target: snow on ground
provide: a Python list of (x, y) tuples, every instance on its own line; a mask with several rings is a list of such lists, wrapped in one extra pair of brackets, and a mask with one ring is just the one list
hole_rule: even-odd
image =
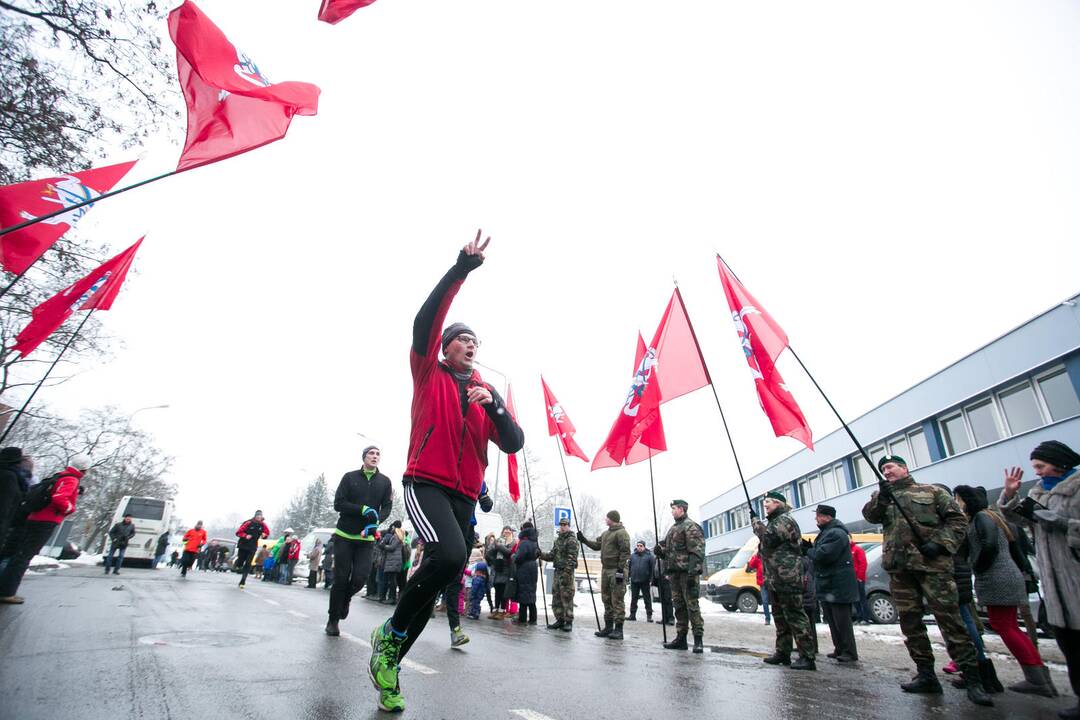
[(71, 565), (82, 566), (95, 566), (101, 564), (103, 560), (103, 555), (99, 554), (86, 553), (82, 553), (78, 558), (70, 560), (63, 561)]
[(32, 559), (29, 567), (29, 571), (40, 572), (51, 570), (67, 568), (68, 565), (60, 562), (54, 558), (40, 555), (35, 555)]

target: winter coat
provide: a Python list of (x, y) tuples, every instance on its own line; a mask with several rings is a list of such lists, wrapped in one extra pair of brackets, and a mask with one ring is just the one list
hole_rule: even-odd
[(23, 493), (17, 469), (22, 461), (18, 460), (0, 463), (0, 544), (5, 537), (13, 516), (22, 499)]
[(495, 585), (505, 584), (509, 580), (511, 568), (510, 565), (510, 549), (504, 541), (500, 539), (496, 539), (485, 555), (485, 559), (491, 571), (492, 584)]
[[(340, 532), (353, 536), (359, 536), (365, 527), (385, 521), (391, 512), (393, 499), (392, 487), (389, 478), (377, 470), (369, 481), (362, 470), (354, 470), (344, 474), (336, 490), (334, 498), (334, 509), (340, 514), (336, 526)], [(376, 520), (368, 510), (373, 508), (377, 514)], [(373, 538), (363, 538), (367, 541), (374, 541)]]
[[(473, 501), (479, 496), (488, 460), (488, 443), (493, 440), (503, 452), (514, 453), (523, 447), (525, 436), (498, 393), (474, 370), (466, 381), (459, 381), (445, 363), (439, 361), (443, 325), (452, 302), (469, 272), (480, 264), (478, 260), (461, 252), (455, 264), (437, 284), (416, 315), (413, 326), (413, 338), (409, 358), (413, 384), (408, 462), (404, 475), (445, 487)], [(485, 405), (467, 402), (466, 394), (469, 387), (485, 387), (490, 393), (493, 401)]]
[(756, 576), (756, 581), (759, 588), (763, 586), (764, 580), (764, 565), (760, 553), (756, 553), (747, 564), (746, 569), (747, 572), (754, 572)]
[(969, 552), (966, 536), (957, 552), (953, 557), (953, 575), (958, 594), (958, 604), (962, 606), (972, 604), (974, 600), (972, 584), (972, 573), (970, 564), (967, 559)]
[(331, 536), (324, 547), (321, 564), (323, 571), (331, 570), (333, 566), (334, 545), (335, 541), (333, 536)]
[(1018, 606), (1028, 601), (1023, 575), (1010, 553), (1008, 539), (987, 509), (976, 513), (972, 519), (967, 532), (968, 559), (975, 577), (975, 593), (980, 604), (987, 606)]
[(949, 492), (937, 486), (918, 484), (909, 476), (890, 484), (891, 493), (913, 520), (923, 541), (937, 543), (946, 551), (932, 560), (919, 552), (917, 536), (892, 500), (883, 500), (879, 491), (875, 491), (862, 510), (864, 518), (869, 522), (883, 525), (884, 542), (883, 555), (883, 568), (890, 573), (907, 571), (952, 573), (951, 555), (955, 554), (967, 527), (967, 520)]
[(383, 553), (383, 569), (384, 573), (399, 573), (402, 569), (402, 548), (403, 544), (401, 539), (396, 532), (387, 532), (384, 536), (380, 543)]
[(661, 554), (666, 561), (669, 573), (686, 573), (692, 576), (699, 576), (704, 570), (705, 544), (703, 529), (699, 524), (685, 516), (675, 521), (665, 538), (660, 544)]
[(134, 537), (136, 530), (134, 522), (126, 523), (122, 521), (113, 525), (108, 534), (113, 546), (118, 549), (126, 549), (131, 538)]
[(1080, 472), (1075, 471), (1049, 490), (1045, 490), (1041, 482), (1036, 482), (1027, 495), (1068, 521), (1067, 533), (1047, 528), (1040, 523), (1032, 523), (1014, 512), (1021, 501), (1018, 493), (1009, 501), (999, 498), (999, 506), (1008, 512), (1011, 521), (1033, 529), (1043, 597), (1049, 625), (1080, 630)]
[(654, 554), (647, 549), (640, 553), (635, 550), (630, 556), (629, 565), (629, 569), (630, 581), (634, 583), (646, 583), (651, 582), (652, 578), (654, 562)]
[(27, 521), (41, 521), (59, 524), (69, 515), (75, 511), (79, 485), (84, 473), (74, 468), (69, 467), (60, 473), (53, 487), (50, 502), (44, 509), (31, 513), (27, 517)]
[(785, 504), (776, 508), (767, 517), (767, 524), (755, 518), (752, 525), (753, 530), (760, 540), (760, 553), (764, 567), (765, 580), (770, 595), (782, 593), (798, 593), (804, 590), (801, 545), (801, 533), (798, 523), (790, 514), (791, 508)]
[(297, 537), (293, 536), (290, 540), (286, 542), (284, 550), (284, 556), (287, 561), (295, 561), (300, 558), (301, 542)]
[(851, 543), (851, 550), (853, 563), (857, 582), (865, 583), (868, 569), (868, 563), (865, 550), (857, 543), (853, 541)]
[(270, 534), (270, 529), (264, 522), (256, 520), (252, 518), (241, 525), (235, 533), (239, 539), (237, 543), (237, 548), (241, 550), (255, 551), (257, 549), (259, 540), (268, 538)]
[(255, 556), (255, 564), (261, 567), (270, 555), (269, 549), (264, 546), (260, 547)]
[(320, 543), (316, 543), (312, 550), (308, 553), (309, 567), (313, 570), (317, 570), (322, 560), (323, 547)]
[(536, 528), (525, 528), (519, 535), (520, 540), (511, 560), (514, 566), (517, 583), (517, 590), (516, 601), (521, 604), (532, 604), (536, 602), (536, 588), (538, 576), (538, 566), (537, 561), (539, 557), (538, 536)]
[(859, 601), (857, 581), (852, 557), (850, 533), (841, 521), (834, 519), (821, 528), (809, 553), (814, 567), (816, 593), (821, 602), (837, 604), (851, 604)]
[(602, 568), (625, 572), (631, 553), (630, 538), (622, 523), (614, 523), (594, 541), (589, 540), (579, 533), (578, 538), (583, 544), (592, 549), (600, 551)]
[(199, 528), (200, 529), (192, 528), (187, 531), (183, 537), (184, 547), (184, 552), (198, 553), (200, 547), (206, 543), (207, 539), (207, 534), (205, 529)]
[(164, 555), (167, 549), (169, 541), (169, 536), (168, 532), (164, 532), (159, 536), (156, 547), (155, 556), (160, 556)]

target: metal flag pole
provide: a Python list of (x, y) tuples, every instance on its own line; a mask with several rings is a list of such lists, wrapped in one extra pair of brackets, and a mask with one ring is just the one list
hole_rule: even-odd
[[(539, 531), (536, 525), (537, 520), (536, 515), (536, 508), (532, 493), (532, 481), (528, 466), (527, 453), (523, 446), (522, 451), (527, 484), (528, 482), (528, 491), (529, 503), (532, 507), (532, 516), (534, 528), (537, 532), (537, 539), (539, 540)], [(543, 574), (544, 573), (540, 572), (540, 581), (542, 593), (542, 600), (544, 611), (545, 625), (549, 624), (549, 620), (546, 599), (546, 591)], [(537, 544), (539, 552), (539, 542)]]
[[(652, 449), (650, 448), (648, 459), (651, 495), (652, 499), (652, 511), (654, 523), (654, 536), (658, 546), (660, 542), (658, 527), (658, 519), (656, 510), (655, 489), (653, 474), (652, 455)], [(663, 639), (665, 644), (668, 642), (666, 630), (666, 626), (665, 610), (663, 604), (663, 598), (661, 593), (660, 602), (661, 606), (660, 611)], [(663, 582), (661, 577), (661, 583)], [(651, 592), (651, 589), (647, 592)]]
[[(557, 446), (569, 498), (571, 504), (571, 508), (576, 530), (579, 534), (581, 530), (569, 482), (562, 445), (559, 438), (553, 436)], [(590, 597), (596, 620), (597, 630), (601, 632), (601, 626), (594, 593), (593, 586), (585, 552), (585, 545), (579, 541), (579, 547), (586, 574)]]
[(2, 445), (12, 430), (23, 415), (31, 402), (43, 385), (60, 360), (88, 321), (96, 308), (92, 308), (87, 313), (76, 329), (69, 337), (67, 341), (46, 372), (29, 396), (7, 426), (0, 438), (0, 445)]

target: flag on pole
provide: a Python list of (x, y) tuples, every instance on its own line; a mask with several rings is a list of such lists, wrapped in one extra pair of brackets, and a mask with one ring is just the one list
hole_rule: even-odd
[(711, 379), (706, 368), (679, 291), (675, 289), (655, 334), (652, 346), (656, 353), (656, 381), (659, 385), (660, 403), (666, 402), (711, 384)]
[[(516, 453), (508, 453), (508, 460), (507, 464), (508, 472), (508, 484), (510, 496), (514, 503), (518, 502), (521, 496), (520, 489)], [(508, 383), (507, 387), (506, 406), (507, 410), (515, 421), (517, 420), (512, 397), (512, 388)]]
[(316, 115), (320, 89), (312, 84), (300, 82), (271, 83), (252, 60), (233, 46), (219, 28), (190, 0), (168, 13), (169, 34), (177, 48), (177, 71), (188, 109), (187, 139), (176, 170), (182, 171), (228, 158), (283, 138), (294, 115)]
[(574, 439), (575, 428), (559, 402), (554, 396), (541, 375), (542, 384), (547, 412), (547, 416), (549, 435), (558, 437), (561, 443), (565, 454), (577, 457), (588, 463), (589, 459)]
[[(111, 190), (134, 165), (136, 160), (100, 168), (96, 168), (61, 176), (26, 182), (0, 187), (0, 227), (11, 227), (43, 215), (93, 199)], [(5, 270), (16, 274), (22, 273), (93, 207), (94, 202), (0, 237), (0, 262)]]
[(357, 10), (372, 4), (376, 0), (322, 0), (318, 16), (318, 20), (332, 24), (336, 24), (348, 17)]
[(788, 347), (788, 339), (784, 331), (737, 279), (719, 255), (717, 261), (721, 281), (744, 353), (754, 379), (762, 409), (769, 418), (776, 436), (789, 436), (803, 443), (809, 449), (813, 449), (812, 433), (800, 408), (775, 367), (776, 358)]
[(594, 457), (591, 470), (639, 462), (667, 449), (660, 414), (660, 398), (659, 385), (656, 381), (656, 354), (654, 349), (647, 348), (639, 332), (634, 374), (626, 400), (605, 441)]
[(33, 309), (31, 322), (20, 332), (12, 349), (25, 358), (51, 335), (76, 310), (109, 310), (125, 278), (143, 238), (140, 238), (135, 244), (104, 263), (87, 275)]

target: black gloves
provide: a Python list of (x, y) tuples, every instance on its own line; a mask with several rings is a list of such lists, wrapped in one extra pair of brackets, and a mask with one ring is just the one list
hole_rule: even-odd
[(455, 267), (466, 273), (468, 273), (482, 265), (484, 259), (479, 255), (468, 255), (463, 250), (459, 252), (455, 265)]
[(758, 519), (759, 519), (759, 515), (757, 513), (753, 508), (754, 507), (750, 507), (749, 512), (750, 517), (751, 521)]
[(805, 556), (811, 550), (813, 546), (811, 542), (806, 539), (801, 539), (800, 544), (801, 554)]
[(664, 552), (660, 544), (656, 544), (653, 549), (653, 553), (656, 557), (663, 558), (664, 556)]
[(491, 511), (494, 505), (493, 501), (489, 495), (485, 494), (479, 496), (478, 501), (482, 511), (486, 513)]
[(884, 504), (892, 503), (892, 496), (891, 489), (887, 483), (883, 482), (879, 482), (878, 502)]
[(933, 560), (941, 556), (949, 554), (947, 550), (940, 544), (931, 541), (921, 544), (918, 549), (928, 560)]
[(576, 537), (579, 542), (583, 543), (586, 541), (586, 537), (580, 530), (576, 532)]

